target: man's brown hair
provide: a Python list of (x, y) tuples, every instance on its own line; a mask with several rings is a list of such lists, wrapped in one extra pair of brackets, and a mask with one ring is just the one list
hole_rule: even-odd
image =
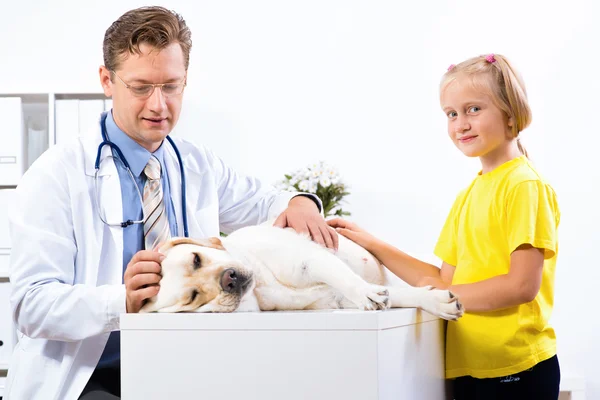
[(183, 53), (186, 72), (189, 64), (189, 56), (192, 44), (190, 31), (182, 17), (178, 14), (165, 8), (157, 6), (143, 7), (128, 11), (112, 24), (107, 30), (104, 37), (103, 48), (104, 65), (110, 71), (114, 71), (118, 68), (120, 63), (130, 55), (141, 54), (139, 46), (144, 43), (160, 50), (174, 43), (179, 43)]

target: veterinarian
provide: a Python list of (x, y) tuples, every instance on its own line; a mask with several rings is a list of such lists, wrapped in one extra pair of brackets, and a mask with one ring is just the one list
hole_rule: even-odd
[(159, 7), (147, 7), (126, 12), (107, 29), (103, 42), (104, 65), (98, 70), (104, 94), (113, 98), (113, 110), (102, 116), (96, 133), (67, 144), (53, 147), (32, 165), (16, 190), (16, 204), (10, 218), (12, 241), (10, 280), (13, 286), (11, 305), (19, 339), (10, 364), (5, 399), (19, 400), (28, 399), (116, 399), (120, 397), (120, 362), (119, 315), (138, 311), (145, 300), (157, 294), (159, 287), (161, 254), (152, 250), (161, 242), (173, 236), (208, 237), (276, 218), (276, 225), (307, 233), (316, 241), (330, 248), (337, 248), (337, 233), (325, 223), (320, 212), (320, 200), (305, 195), (278, 192), (254, 178), (241, 175), (229, 168), (210, 150), (183, 140), (167, 137), (179, 120), (192, 41), (190, 30), (179, 15)]

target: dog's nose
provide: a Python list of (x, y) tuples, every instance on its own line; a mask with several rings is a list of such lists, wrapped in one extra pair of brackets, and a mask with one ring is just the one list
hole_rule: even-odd
[(230, 268), (225, 270), (222, 275), (221, 280), (221, 286), (223, 290), (230, 293), (234, 293), (239, 292), (243, 282), (240, 276), (235, 270)]
[(221, 285), (224, 291), (234, 291), (236, 286), (237, 286), (237, 275), (234, 269), (228, 269), (223, 272), (221, 280)]

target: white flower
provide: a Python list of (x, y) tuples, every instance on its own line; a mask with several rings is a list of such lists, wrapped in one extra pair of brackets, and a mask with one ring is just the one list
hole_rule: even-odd
[(298, 187), (301, 191), (305, 191), (309, 188), (310, 184), (311, 183), (307, 180), (303, 180), (299, 182)]
[(317, 184), (314, 182), (310, 182), (308, 186), (308, 192), (311, 193), (316, 193), (317, 189)]
[(338, 172), (333, 168), (327, 168), (323, 174), (331, 179), (338, 177)]
[(310, 177), (311, 177), (312, 174), (310, 169), (309, 168), (305, 168), (301, 170), (300, 170), (298, 174), (298, 177), (301, 179), (306, 179)]
[(327, 187), (331, 185), (332, 181), (326, 176), (322, 176), (319, 181), (322, 187)]

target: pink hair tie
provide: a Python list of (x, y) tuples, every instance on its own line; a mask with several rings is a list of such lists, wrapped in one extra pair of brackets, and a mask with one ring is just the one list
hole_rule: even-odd
[(493, 53), (490, 54), (485, 57), (485, 58), (487, 62), (492, 63), (496, 62), (497, 60), (496, 61), (495, 57)]
[(452, 70), (455, 66), (455, 64), (451, 64), (448, 68), (447, 71), (448, 71)]

